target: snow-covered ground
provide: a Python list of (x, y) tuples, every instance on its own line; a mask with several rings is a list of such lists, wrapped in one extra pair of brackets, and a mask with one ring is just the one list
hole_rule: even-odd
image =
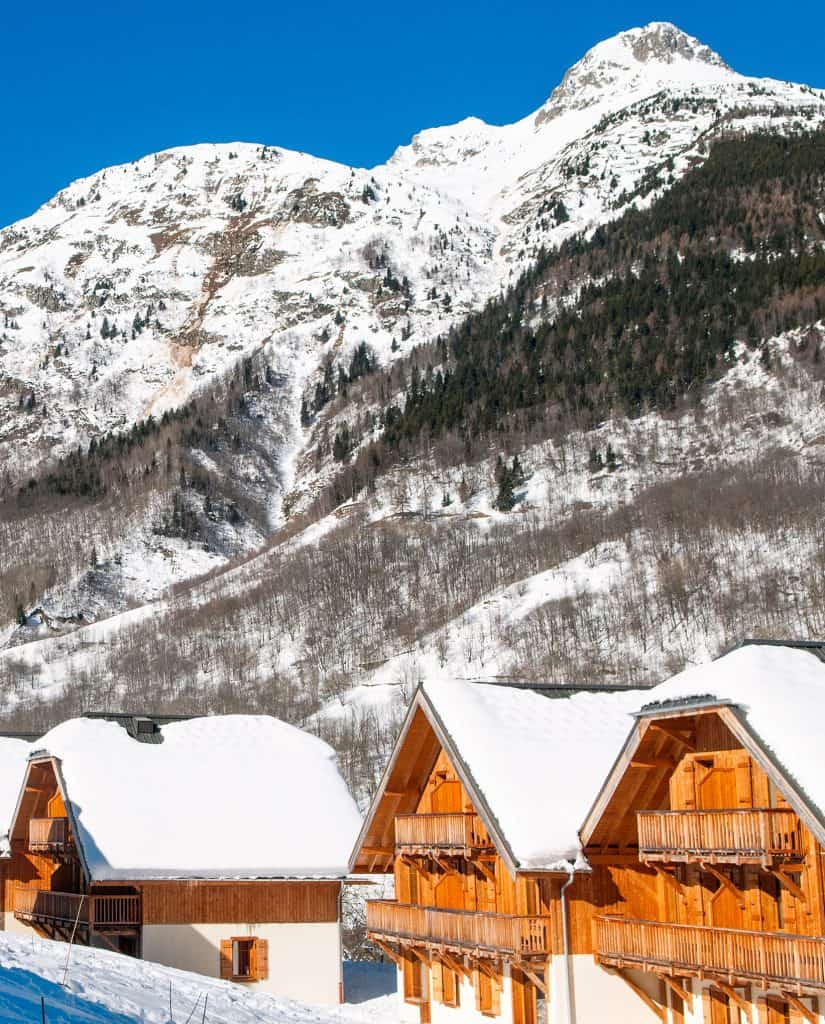
[(358, 1004), (335, 1007), (313, 1006), (255, 992), (254, 987), (209, 979), (106, 951), (73, 947), (65, 987), (63, 982), (69, 948), (67, 944), (0, 933), (0, 1024), (37, 1024), (41, 1019), (41, 998), (45, 1001), (46, 1024), (209, 1024), (388, 1024), (397, 1020), (394, 997), (386, 996)]

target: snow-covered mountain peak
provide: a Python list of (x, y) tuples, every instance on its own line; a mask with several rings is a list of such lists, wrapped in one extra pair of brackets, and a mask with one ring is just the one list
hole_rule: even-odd
[(674, 63), (681, 60), (697, 62), (723, 68), (728, 67), (720, 56), (696, 38), (689, 35), (670, 22), (652, 22), (647, 25), (626, 30), (592, 48), (587, 55), (594, 59), (616, 59), (616, 55), (630, 53), (633, 59), (639, 63), (659, 62)]
[(620, 99), (642, 92), (649, 94), (670, 86), (721, 84), (739, 79), (717, 53), (668, 22), (655, 22), (646, 26), (627, 30), (597, 44), (566, 72), (561, 82), (535, 117), (536, 127), (572, 109), (582, 109), (603, 102), (609, 98)]

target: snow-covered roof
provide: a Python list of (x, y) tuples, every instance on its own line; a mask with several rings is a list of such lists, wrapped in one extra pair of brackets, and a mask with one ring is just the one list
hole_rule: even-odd
[(347, 858), (361, 822), (358, 811), (337, 768), (334, 751), (323, 741), (269, 716), (238, 716), (204, 717), (162, 726), (162, 744), (137, 743), (121, 726), (107, 720), (73, 719), (54, 728), (33, 746), (36, 756), (56, 757), (86, 863), (92, 879), (341, 877), (346, 874)]
[(691, 667), (652, 689), (609, 694), (580, 693), (567, 698), (552, 699), (532, 692), (502, 686), (452, 681), (426, 682), (422, 689), (436, 715), (520, 869), (564, 869), (581, 857), (580, 831), (633, 729), (635, 714), (645, 708), (665, 714), (674, 702), (700, 698), (709, 704), (734, 704), (759, 744), (816, 810), (825, 809), (825, 784), (820, 727), (825, 691), (825, 664), (814, 651), (778, 645), (748, 645), (709, 663)]
[(650, 693), (636, 690), (618, 694), (580, 693), (568, 698), (552, 699), (533, 692), (502, 686), (453, 681), (426, 682), (422, 689), (492, 815), (520, 870), (564, 868), (579, 855), (578, 831), (598, 791), (626, 739), (633, 721), (631, 714)]
[(812, 807), (821, 812), (825, 809), (825, 777), (821, 727), (825, 696), (825, 666), (816, 649), (809, 650), (776, 644), (751, 644), (739, 648), (712, 662), (691, 667), (645, 693), (645, 703), (653, 713), (656, 704), (701, 698), (736, 704), (752, 733), (789, 779), (795, 782)]

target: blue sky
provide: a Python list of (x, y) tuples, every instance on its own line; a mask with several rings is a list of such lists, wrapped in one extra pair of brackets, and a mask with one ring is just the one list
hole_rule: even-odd
[(0, 86), (3, 99), (0, 172), (0, 226), (26, 215), (73, 179), (159, 149), (202, 141), (253, 141), (297, 149), (367, 167), (381, 161), (419, 129), (458, 120), (472, 113), (496, 124), (516, 120), (540, 105), (570, 65), (597, 41), (625, 28), (655, 20), (671, 20), (718, 51), (736, 70), (825, 86), (825, 3), (803, 0), (788, 4), (689, 2), (494, 3), (487, 0), (368, 4), (349, 2), (185, 2), (148, 0), (64, 2), (4, 4)]

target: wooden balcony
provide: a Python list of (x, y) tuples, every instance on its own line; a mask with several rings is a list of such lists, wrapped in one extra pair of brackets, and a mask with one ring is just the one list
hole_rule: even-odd
[(738, 983), (756, 982), (761, 986), (792, 987), (795, 992), (821, 993), (825, 988), (825, 939), (781, 933), (759, 932), (698, 926), (668, 924), (611, 917), (595, 917), (594, 922), (594, 951), (598, 962), (620, 968), (633, 967), (660, 973), (701, 976), (715, 976)]
[(474, 813), (399, 814), (395, 819), (395, 846), (399, 853), (427, 855), (432, 853), (470, 857), (477, 854), (494, 850), (493, 844), (480, 818)]
[(646, 811), (637, 813), (639, 859), (645, 861), (685, 861), (698, 860), (709, 862), (769, 864), (803, 859), (804, 854), (801, 829), (797, 814), (787, 809), (732, 809), (699, 811)]
[(68, 819), (64, 817), (56, 817), (52, 818), (32, 818), (29, 822), (29, 849), (33, 852), (45, 852), (62, 853), (66, 852), (69, 846), (69, 832)]
[(102, 895), (94, 893), (87, 895), (40, 890), (16, 886), (14, 896), (14, 916), (20, 920), (38, 924), (67, 927), (80, 926), (97, 930), (133, 929), (141, 925), (141, 900), (139, 895)]
[(397, 941), (403, 944), (420, 945), (450, 949), (479, 956), (496, 956), (502, 954), (523, 957), (544, 957), (550, 952), (551, 935), (550, 918), (537, 916), (516, 916), (430, 908), (398, 903), (390, 900), (367, 901), (367, 927), (371, 936), (387, 941)]

